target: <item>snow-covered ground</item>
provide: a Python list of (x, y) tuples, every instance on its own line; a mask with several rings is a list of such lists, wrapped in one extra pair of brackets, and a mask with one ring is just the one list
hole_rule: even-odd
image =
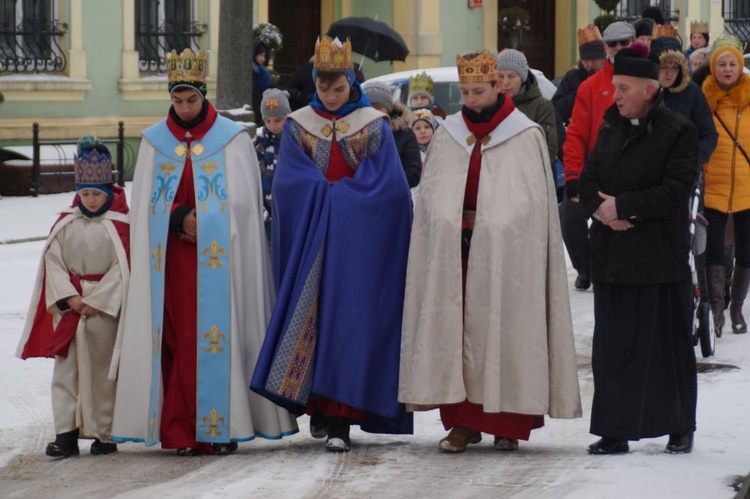
[[(589, 456), (585, 447), (597, 438), (588, 433), (588, 418), (593, 389), (590, 359), (593, 320), (591, 292), (571, 292), (584, 418), (572, 421), (548, 420), (516, 454), (493, 451), (490, 436), (461, 455), (444, 455), (437, 451), (437, 441), (445, 435), (436, 411), (416, 414), (414, 436), (376, 436), (352, 430), (354, 448), (349, 454), (324, 453), (323, 442), (309, 437), (306, 417), (300, 419), (300, 433), (280, 442), (256, 441), (240, 445), (238, 453), (224, 457), (179, 458), (172, 453), (135, 444), (121, 445), (118, 454), (96, 457), (88, 454), (83, 440), (81, 458), (56, 460), (44, 456), (45, 445), (53, 438), (49, 388), (53, 361), (46, 359), (19, 360), (13, 356), (26, 314), (42, 241), (3, 243), (45, 236), (56, 212), (71, 201), (72, 193), (28, 198), (0, 198), (0, 494), (4, 497), (314, 497), (326, 498), (433, 497), (706, 498), (730, 498), (736, 494), (731, 485), (750, 471), (750, 335), (739, 336), (728, 334), (718, 341), (716, 358), (706, 360), (740, 368), (699, 373), (698, 428), (693, 454), (676, 456), (663, 453), (666, 437), (631, 443), (631, 453), (617, 456)], [(571, 288), (576, 272), (569, 270)]]

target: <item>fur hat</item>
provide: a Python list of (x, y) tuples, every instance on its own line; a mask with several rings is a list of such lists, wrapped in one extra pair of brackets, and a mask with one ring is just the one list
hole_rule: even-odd
[(284, 118), (291, 113), (291, 110), (288, 98), (290, 94), (286, 91), (274, 88), (270, 88), (263, 91), (260, 107), (261, 114), (263, 118), (272, 117)]
[(506, 49), (498, 54), (498, 71), (505, 70), (512, 70), (519, 74), (523, 82), (526, 82), (528, 78), (529, 68), (526, 57), (520, 52), (514, 49)]
[(614, 58), (614, 75), (621, 75), (658, 80), (659, 76), (659, 64), (649, 57), (649, 50), (647, 46), (640, 42), (634, 42), (629, 46), (619, 51)]

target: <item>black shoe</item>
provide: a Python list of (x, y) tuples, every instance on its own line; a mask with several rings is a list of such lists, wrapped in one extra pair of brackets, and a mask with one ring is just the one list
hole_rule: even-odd
[(72, 431), (56, 435), (55, 441), (49, 443), (46, 449), (46, 455), (52, 457), (61, 457), (66, 458), (76, 456), (80, 453), (78, 445), (78, 440), (79, 430), (77, 429)]
[(328, 433), (326, 422), (325, 418), (321, 412), (316, 412), (311, 415), (309, 424), (310, 432), (312, 437), (318, 439), (327, 437)]
[(113, 443), (102, 443), (99, 439), (95, 439), (90, 448), (90, 453), (93, 455), (105, 455), (117, 452), (117, 444)]
[(205, 453), (201, 449), (193, 447), (186, 447), (184, 448), (178, 448), (175, 453), (179, 456), (188, 457), (202, 455)]
[(590, 279), (588, 273), (579, 273), (576, 279), (575, 284), (575, 288), (580, 291), (584, 291), (588, 289), (591, 285)]
[(693, 432), (685, 432), (687, 433), (670, 434), (669, 440), (664, 451), (671, 454), (686, 454), (691, 452), (693, 445)]
[(237, 442), (231, 442), (229, 443), (216, 443), (212, 444), (214, 455), (228, 455), (234, 452), (239, 448)]
[(327, 451), (332, 452), (348, 452), (351, 448), (351, 442), (349, 434), (350, 428), (350, 423), (342, 419), (334, 418), (330, 418), (327, 425), (328, 433), (326, 444)]
[(629, 452), (629, 448), (628, 441), (609, 437), (602, 437), (601, 439), (588, 446), (588, 453), (598, 455), (609, 454), (620, 454)]

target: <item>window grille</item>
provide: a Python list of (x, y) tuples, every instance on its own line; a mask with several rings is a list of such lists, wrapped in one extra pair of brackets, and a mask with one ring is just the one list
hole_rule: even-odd
[(645, 8), (652, 5), (661, 7), (666, 21), (673, 24), (679, 21), (679, 10), (675, 9), (674, 0), (621, 0), (615, 10), (616, 17), (621, 18), (629, 22), (632, 22), (640, 18), (642, 13)]
[(29, 73), (61, 73), (65, 71), (67, 61), (65, 52), (60, 45), (62, 37), (67, 33), (68, 25), (57, 20), (57, 9), (56, 2), (52, 0), (0, 0), (0, 72)]
[(139, 54), (139, 67), (141, 72), (156, 73), (162, 73), (166, 71), (166, 56), (174, 48), (179, 54), (185, 48), (191, 48), (194, 52), (200, 49), (198, 42), (201, 36), (206, 33), (208, 26), (194, 21), (196, 9), (194, 0), (136, 0), (135, 27), (136, 47)]
[(739, 38), (744, 43), (744, 52), (750, 51), (750, 3), (746, 0), (724, 0), (723, 9), (724, 26), (726, 32)]

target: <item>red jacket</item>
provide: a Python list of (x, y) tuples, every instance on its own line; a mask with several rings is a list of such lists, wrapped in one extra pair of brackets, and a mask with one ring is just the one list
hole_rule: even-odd
[(607, 60), (605, 67), (584, 81), (578, 88), (571, 117), (571, 122), (567, 128), (567, 138), (563, 146), (564, 170), (564, 178), (566, 184), (570, 181), (579, 179), (588, 155), (593, 149), (597, 139), (599, 129), (603, 122), (604, 113), (614, 102), (614, 88), (612, 82), (614, 71), (614, 65)]

